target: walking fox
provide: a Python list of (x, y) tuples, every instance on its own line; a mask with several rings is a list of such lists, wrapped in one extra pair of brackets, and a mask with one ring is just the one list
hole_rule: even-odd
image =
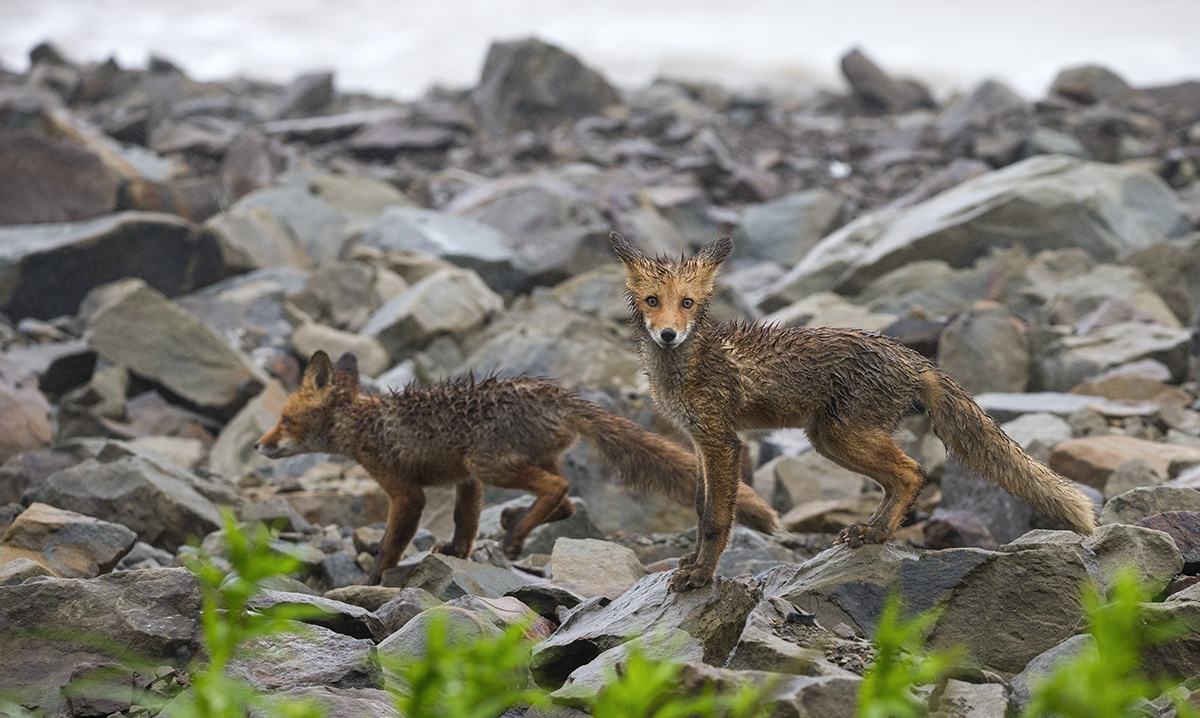
[[(538, 525), (567, 518), (574, 513), (559, 456), (581, 436), (592, 443), (623, 484), (634, 489), (658, 493), (690, 506), (695, 495), (698, 469), (693, 453), (548, 381), (535, 378), (461, 378), (422, 388), (412, 384), (402, 391), (383, 396), (361, 392), (356, 357), (347, 352), (333, 365), (325, 351), (314, 352), (298, 389), (286, 400), (279, 422), (256, 443), (255, 448), (270, 459), (310, 452), (340, 453), (358, 461), (389, 495), (389, 514), (381, 553), (366, 582), (377, 584), (383, 571), (397, 564), (415, 533), (425, 502), (424, 487), (455, 484), (454, 536), (433, 550), (461, 558), (469, 557), (479, 524), (483, 484), (528, 491), (538, 497), (529, 509), (506, 511), (501, 520), (507, 557), (517, 559), (530, 532)], [(736, 511), (739, 522), (767, 533), (782, 533), (777, 513), (747, 485), (736, 488)]]
[(696, 550), (681, 560), (671, 587), (683, 591), (708, 584), (728, 539), (738, 478), (739, 430), (803, 427), (817, 452), (844, 467), (869, 477), (883, 487), (884, 499), (868, 521), (845, 528), (837, 540), (853, 547), (886, 541), (894, 535), (925, 481), (925, 470), (902, 451), (890, 435), (905, 410), (922, 403), (928, 410), (935, 433), (966, 466), (1082, 534), (1094, 533), (1094, 510), (1088, 498), (1057, 474), (1025, 453), (972, 399), (966, 391), (921, 355), (883, 336), (851, 329), (761, 327), (741, 322), (716, 323), (706, 316), (717, 270), (733, 248), (729, 237), (721, 237), (692, 257), (676, 260), (648, 257), (614, 232), (610, 243), (625, 267), (627, 296), (639, 341), (639, 349), (657, 407), (691, 438), (697, 450), (703, 475), (695, 497), (700, 526)]

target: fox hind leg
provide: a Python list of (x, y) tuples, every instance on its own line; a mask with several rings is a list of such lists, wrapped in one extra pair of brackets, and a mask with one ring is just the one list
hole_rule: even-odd
[(534, 494), (536, 498), (533, 504), (521, 514), (509, 514), (504, 541), (505, 554), (511, 561), (519, 557), (529, 533), (537, 526), (552, 520), (560, 520), (574, 513), (574, 508), (567, 497), (569, 483), (562, 475), (533, 464), (505, 464), (497, 465), (493, 462), (467, 459), (467, 467), (474, 476), (491, 485), (501, 488), (521, 489)]
[(470, 555), (479, 527), (480, 514), (482, 509), (482, 483), (477, 479), (471, 478), (456, 484), (456, 499), (454, 513), (455, 530), (452, 539), (447, 542), (439, 542), (431, 551), (464, 559)]

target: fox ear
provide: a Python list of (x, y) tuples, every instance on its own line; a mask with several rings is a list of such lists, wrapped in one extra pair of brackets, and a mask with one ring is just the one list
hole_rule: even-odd
[(731, 238), (727, 235), (718, 238), (697, 253), (696, 258), (700, 261), (715, 268), (725, 261), (731, 253), (733, 246)]
[(337, 361), (333, 366), (337, 371), (337, 379), (341, 382), (347, 384), (350, 388), (357, 389), (359, 380), (359, 371), (357, 359), (354, 353), (350, 352), (345, 352)]
[(332, 379), (334, 368), (327, 354), (322, 350), (318, 350), (312, 355), (302, 381), (302, 386), (315, 390), (321, 390), (326, 388)]
[(620, 260), (626, 265), (633, 264), (646, 259), (645, 255), (630, 243), (621, 235), (614, 231), (609, 234), (610, 245)]

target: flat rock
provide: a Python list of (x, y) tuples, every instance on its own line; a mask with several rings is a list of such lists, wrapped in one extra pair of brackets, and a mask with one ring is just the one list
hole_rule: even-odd
[(82, 300), (93, 288), (127, 277), (139, 277), (149, 286), (169, 296), (174, 296), (211, 282), (221, 274), (219, 252), (211, 243), (198, 235), (190, 223), (172, 215), (135, 212), (122, 212), (91, 220), (64, 224), (0, 227), (0, 310), (12, 318), (32, 317), (45, 319), (77, 313)]
[(1200, 511), (1200, 490), (1182, 487), (1163, 486), (1137, 488), (1120, 495), (1107, 502), (1100, 515), (1100, 524), (1110, 524), (1114, 523), (1131, 524), (1164, 512), (1187, 511), (1193, 512)]
[(319, 596), (288, 591), (262, 590), (251, 597), (247, 604), (249, 608), (259, 610), (280, 605), (295, 604), (317, 608), (321, 615), (305, 619), (304, 623), (310, 623), (353, 638), (381, 641), (386, 637), (387, 633), (381, 621), (370, 611), (363, 607)]
[(445, 269), (427, 276), (387, 302), (372, 315), (362, 329), (362, 333), (377, 340), (396, 358), (403, 357), (425, 347), (437, 337), (446, 336), (456, 339), (461, 338), (479, 329), (496, 313), (503, 309), (502, 299), (491, 290), (475, 272), (467, 269)]
[(704, 646), (700, 641), (681, 629), (671, 628), (663, 631), (635, 637), (603, 652), (590, 662), (574, 670), (566, 679), (562, 687), (553, 692), (553, 701), (563, 705), (587, 705), (600, 694), (615, 675), (621, 675), (631, 653), (636, 651), (641, 657), (656, 661), (688, 662), (703, 660)]
[(57, 575), (66, 578), (91, 578), (110, 571), (137, 540), (137, 535), (127, 527), (40, 503), (34, 503), (18, 516), (9, 529), (0, 538), (0, 565), (19, 557), (32, 559), (44, 564)]
[(1084, 335), (1068, 336), (1058, 340), (1039, 358), (1040, 372), (1044, 386), (1050, 390), (1065, 391), (1105, 371), (1121, 365), (1147, 359), (1159, 361), (1170, 369), (1176, 381), (1180, 381), (1186, 374), (1188, 358), (1191, 353), (1191, 331), (1141, 322), (1124, 322), (1101, 328)]
[(303, 248), (304, 252), (314, 265), (336, 260), (340, 255), (344, 239), (344, 222), (335, 210), (326, 202), (302, 187), (277, 186), (261, 189), (246, 195), (233, 205), (232, 210), (265, 209), (285, 225)]
[(876, 312), (867, 307), (856, 304), (832, 292), (817, 292), (776, 310), (762, 318), (761, 323), (767, 325), (777, 325), (783, 327), (802, 326), (819, 327), (823, 326), (856, 328), (868, 331), (880, 331), (894, 323), (896, 319), (896, 315)]
[(1011, 421), (1027, 414), (1049, 414), (1065, 418), (1076, 412), (1093, 406), (1101, 398), (1075, 394), (1056, 392), (1030, 392), (1026, 393), (984, 393), (974, 396), (975, 401), (990, 415), (999, 422), (1003, 423)]
[(518, 587), (533, 581), (511, 570), (433, 553), (425, 553), (405, 561), (383, 573), (381, 585), (423, 588), (444, 601), (467, 595), (485, 596), (497, 598)]
[(202, 229), (218, 249), (227, 272), (234, 274), (270, 267), (285, 267), (303, 270), (311, 269), (312, 263), (305, 250), (286, 224), (264, 207), (248, 207), (219, 213), (205, 222)]
[(249, 640), (244, 646), (244, 652), (228, 664), (229, 674), (260, 690), (268, 691), (301, 686), (326, 686), (336, 688), (376, 688), (382, 684), (381, 671), (375, 655), (375, 644), (371, 640), (352, 637), (318, 626), (289, 622), (290, 630)]
[(1179, 460), (1200, 461), (1200, 448), (1155, 442), (1119, 434), (1090, 436), (1072, 439), (1058, 444), (1051, 453), (1048, 464), (1053, 469), (1064, 476), (1078, 482), (1099, 489), (1103, 489), (1109, 477), (1118, 467), (1127, 462), (1140, 459), (1145, 462), (1161, 476), (1166, 478), (1171, 462)]
[(594, 539), (560, 538), (555, 542), (551, 556), (550, 572), (552, 582), (586, 598), (600, 596), (615, 599), (646, 575), (646, 570), (631, 549), (611, 542)]
[(377, 587), (397, 592), (389, 599), (373, 611), (383, 624), (386, 632), (389, 636), (399, 630), (417, 615), (426, 610), (442, 604), (443, 603), (428, 591), (422, 588), (411, 588)]
[(830, 633), (805, 621), (794, 605), (779, 597), (768, 597), (759, 603), (748, 617), (737, 643), (724, 666), (731, 669), (767, 671), (777, 673), (813, 676), (852, 676), (849, 672), (826, 660), (826, 651), (837, 639)]
[(325, 598), (362, 607), (373, 612), (377, 612), (379, 608), (393, 599), (405, 590), (395, 587), (353, 585), (331, 589), (322, 594)]
[(291, 340), (293, 348), (299, 356), (308, 357), (319, 349), (325, 350), (329, 355), (338, 357), (347, 352), (353, 353), (357, 358), (361, 375), (374, 378), (392, 366), (392, 357), (380, 341), (370, 336), (342, 330), (313, 322), (307, 322), (294, 329)]

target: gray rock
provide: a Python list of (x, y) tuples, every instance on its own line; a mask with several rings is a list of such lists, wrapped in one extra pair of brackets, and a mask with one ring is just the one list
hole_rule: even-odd
[(843, 75), (853, 89), (855, 96), (867, 109), (884, 112), (905, 112), (917, 109), (936, 106), (926, 87), (912, 80), (898, 80), (888, 75), (858, 49), (854, 49), (841, 58), (841, 67)]
[(1175, 639), (1148, 646), (1143, 652), (1143, 668), (1150, 677), (1175, 681), (1181, 676), (1192, 676), (1200, 674), (1200, 600), (1169, 600), (1161, 603), (1142, 603), (1144, 621), (1151, 625), (1172, 625), (1178, 627), (1179, 635)]
[(428, 640), (431, 626), (438, 622), (443, 626), (445, 646), (452, 647), (467, 645), (483, 639), (497, 636), (502, 633), (491, 621), (472, 611), (448, 606), (437, 606), (422, 612), (384, 640), (376, 647), (385, 667), (385, 678), (388, 685), (396, 684), (397, 680), (391, 671), (397, 668), (401, 669), (424, 660), (428, 650)]
[(1094, 654), (1096, 650), (1095, 639), (1089, 634), (1081, 634), (1070, 637), (1033, 658), (1022, 671), (1010, 680), (1010, 694), (1012, 706), (1015, 710), (1023, 711), (1032, 698), (1033, 692), (1039, 682), (1049, 676), (1061, 663), (1072, 660), (1086, 652)]
[(418, 252), (434, 256), (468, 270), (473, 270), (496, 292), (519, 291), (528, 287), (532, 270), (526, 259), (508, 246), (508, 239), (499, 231), (476, 220), (430, 209), (399, 207), (385, 210), (357, 245), (387, 251), (401, 251)]
[(951, 104), (939, 115), (936, 126), (939, 137), (942, 141), (955, 145), (964, 144), (976, 133), (998, 123), (1009, 124), (1030, 114), (1030, 106), (1014, 91), (1000, 82), (988, 79), (982, 82), (966, 96)]
[(85, 319), (87, 339), (98, 354), (115, 363), (123, 365), (139, 375), (157, 382), (199, 407), (229, 417), (266, 384), (266, 378), (249, 360), (198, 319), (140, 280), (129, 279), (106, 287), (89, 296)]
[(1184, 572), (1193, 575), (1197, 573), (1196, 569), (1200, 563), (1200, 513), (1189, 511), (1168, 511), (1138, 521), (1135, 525), (1164, 532), (1170, 535), (1181, 552), (1184, 563)]
[(52, 428), (50, 422), (51, 406), (44, 395), (38, 390), (38, 380), (36, 376), (28, 372), (4, 357), (0, 355), (0, 460), (6, 460), (25, 451), (48, 446), (52, 437)]
[(264, 207), (250, 207), (231, 210), (217, 214), (204, 223), (202, 230), (219, 251), (223, 265), (228, 273), (236, 274), (268, 267), (285, 267), (303, 270), (311, 269), (312, 263), (305, 250), (287, 226), (279, 218)]
[(248, 608), (256, 610), (291, 604), (312, 607), (319, 615), (302, 619), (306, 623), (310, 623), (353, 638), (381, 641), (388, 635), (382, 622), (370, 611), (362, 607), (310, 594), (286, 591), (262, 590), (251, 597), (247, 603)]
[(30, 578), (41, 576), (53, 577), (55, 573), (41, 563), (28, 558), (21, 557), (8, 560), (0, 565), (0, 587), (18, 585)]
[(833, 635), (816, 627), (805, 627), (812, 631), (813, 637), (809, 638), (803, 631), (802, 624), (792, 623), (788, 617), (797, 614), (796, 607), (780, 597), (769, 597), (760, 602), (749, 615), (737, 643), (725, 664), (726, 668), (738, 670), (753, 670), (811, 676), (851, 676), (849, 672), (826, 660), (826, 648), (832, 641)]
[(495, 137), (526, 129), (546, 129), (599, 113), (606, 107), (620, 102), (620, 95), (601, 75), (583, 65), (577, 58), (555, 46), (536, 39), (531, 38), (509, 42), (495, 42), (489, 49), (479, 85), (472, 90), (470, 98), (479, 116), (482, 128)]
[(631, 652), (653, 661), (690, 662), (703, 660), (704, 645), (687, 632), (677, 628), (670, 628), (665, 630), (634, 637), (599, 654), (595, 659), (571, 672), (561, 687), (552, 693), (554, 702), (566, 705), (587, 705), (601, 693), (614, 676), (622, 674)]
[(260, 189), (245, 196), (232, 206), (232, 210), (246, 210), (256, 208), (263, 208), (272, 214), (289, 229), (313, 264), (319, 266), (326, 262), (335, 260), (340, 256), (343, 244), (344, 221), (330, 205), (304, 188), (283, 186)]
[(1055, 392), (1031, 392), (1027, 393), (986, 393), (975, 396), (976, 402), (990, 415), (999, 422), (1009, 422), (1027, 414), (1048, 414), (1060, 417), (1067, 417), (1074, 413), (1088, 408), (1097, 401), (1099, 397)]
[(1040, 461), (1046, 462), (1053, 447), (1059, 443), (1072, 438), (1072, 427), (1063, 419), (1052, 413), (1035, 413), (1023, 414), (1016, 418), (1002, 424), (1001, 428), (1029, 454)]
[(0, 139), (0, 185), (8, 188), (0, 204), (0, 225), (25, 225), (82, 220), (106, 214), (115, 210), (121, 176), (105, 163), (105, 159), (81, 143), (19, 131), (16, 125)]
[(277, 380), (271, 380), (261, 392), (243, 406), (241, 410), (225, 424), (209, 451), (207, 462), (210, 471), (231, 481), (237, 481), (250, 471), (270, 466), (270, 460), (254, 450), (254, 443), (277, 424), (288, 393)]
[(842, 200), (831, 192), (822, 188), (791, 193), (777, 199), (748, 207), (733, 234), (736, 258), (775, 262), (786, 267), (793, 266), (821, 239), (838, 226), (842, 216)]
[(1153, 467), (1143, 459), (1134, 459), (1121, 464), (1109, 475), (1104, 484), (1104, 496), (1107, 501), (1135, 488), (1161, 485), (1166, 482)]
[(336, 688), (376, 688), (382, 684), (381, 671), (375, 655), (375, 645), (371, 640), (351, 637), (322, 627), (290, 622), (287, 631), (250, 640), (244, 646), (244, 652), (230, 662), (227, 668), (230, 675), (262, 691), (268, 691), (301, 686), (326, 686)]
[(994, 483), (972, 472), (954, 457), (946, 461), (946, 468), (941, 480), (942, 494), (941, 508), (952, 511), (970, 511), (979, 517), (993, 537), (1000, 543), (1006, 543), (1028, 532), (1033, 526), (1034, 509), (1029, 504), (1005, 491)]
[[(819, 677), (795, 676), (780, 681), (770, 693), (768, 699), (774, 702), (775, 707), (772, 715), (781, 718), (814, 718), (818, 716), (832, 718), (851, 718), (855, 713), (861, 681), (858, 677), (832, 676)], [(769, 679), (773, 676), (768, 673), (765, 677)]]
[(1152, 486), (1135, 488), (1108, 501), (1101, 512), (1099, 524), (1131, 524), (1161, 513), (1173, 511), (1200, 511), (1200, 491), (1191, 488), (1168, 486)]
[[(761, 323), (766, 325), (773, 324), (783, 327), (802, 326), (819, 327), (823, 326), (856, 328), (868, 331), (880, 331), (892, 324), (897, 319), (895, 315), (874, 312), (868, 308), (851, 302), (833, 292), (817, 292), (805, 298), (778, 309), (762, 318)], [(764, 306), (770, 304), (769, 298), (764, 301)]]
[(550, 297), (562, 306), (571, 310), (595, 316), (618, 324), (627, 321), (629, 316), (627, 301), (624, 295), (625, 279), (624, 270), (618, 265), (608, 264), (576, 275), (554, 286), (550, 291)]
[(285, 88), (273, 113), (273, 118), (278, 120), (315, 114), (330, 104), (334, 97), (333, 73), (328, 71), (317, 71), (300, 75)]
[(374, 716), (378, 718), (402, 718), (396, 709), (392, 695), (385, 690), (372, 688), (339, 688), (324, 686), (309, 686), (283, 689), (273, 692), (276, 697), (315, 704), (325, 718), (363, 718), (363, 716)]
[(717, 577), (709, 586), (682, 593), (669, 592), (670, 573), (659, 573), (645, 577), (614, 601), (605, 603), (599, 600), (583, 604), (575, 610), (551, 637), (534, 647), (534, 668), (550, 682), (562, 681), (575, 669), (590, 662), (602, 652), (638, 636), (671, 629), (682, 629), (704, 643), (704, 661), (723, 662), (735, 643), (746, 618), (758, 600), (757, 590), (737, 581)]
[(5, 686), (7, 697), (22, 704), (39, 706), (50, 715), (62, 710), (61, 688), (79, 667), (110, 664), (120, 658), (105, 652), (104, 644), (159, 665), (184, 663), (199, 651), (200, 588), (192, 574), (183, 568), (113, 573), (91, 580), (43, 578), (18, 585), (0, 587), (0, 684)]
[(142, 541), (137, 541), (131, 549), (121, 558), (114, 570), (129, 570), (167, 568), (175, 566), (175, 555), (171, 552), (156, 548)]
[(291, 339), (293, 348), (299, 356), (308, 357), (318, 350), (325, 350), (330, 356), (339, 357), (347, 351), (356, 355), (361, 375), (368, 377), (377, 376), (392, 366), (392, 359), (387, 349), (376, 339), (370, 336), (337, 329), (313, 322), (307, 322), (296, 328)]
[(1115, 100), (1120, 99), (1130, 93), (1131, 88), (1122, 78), (1110, 70), (1096, 65), (1087, 65), (1061, 70), (1050, 87), (1050, 92), (1067, 97), (1083, 104), (1092, 104), (1105, 100)]
[(231, 486), (200, 477), (151, 452), (142, 451), (121, 442), (108, 441), (95, 444), (88, 451), (92, 456), (71, 467), (56, 472), (26, 492), (23, 501), (44, 503), (128, 527), (137, 533), (138, 538), (159, 548), (174, 551), (189, 540), (204, 536), (221, 526), (218, 504), (237, 505), (241, 500)]
[[(568, 518), (536, 527), (525, 542), (524, 554), (549, 554), (554, 550), (557, 540), (561, 538), (578, 539), (603, 539), (606, 535), (595, 522), (592, 517), (586, 501), (582, 498), (570, 497), (575, 510), (574, 514)], [(534, 498), (526, 496), (488, 507), (482, 512), (480, 522), (480, 537), (502, 538), (504, 532), (501, 526), (501, 516), (505, 510), (523, 510), (532, 505)]]
[(349, 587), (360, 583), (369, 575), (358, 564), (356, 556), (348, 551), (339, 551), (325, 557), (319, 563), (315, 573), (325, 586), (334, 587)]
[(78, 312), (81, 300), (94, 288), (125, 277), (140, 277), (150, 286), (172, 297), (212, 281), (221, 273), (219, 254), (212, 244), (195, 233), (191, 224), (172, 215), (132, 212), (123, 212), (87, 221), (65, 224), (0, 227), (0, 311), (13, 318), (32, 317), (46, 319)]
[(576, 607), (584, 601), (584, 597), (563, 588), (549, 584), (540, 584), (532, 583), (509, 591), (506, 595), (516, 598), (543, 617), (558, 620), (559, 611), (560, 607), (568, 610)]
[(940, 718), (1005, 718), (1009, 707), (1008, 693), (1004, 685), (993, 683), (976, 684), (958, 680), (950, 679), (946, 684), (933, 714)]
[(779, 545), (760, 533), (743, 526), (735, 525), (731, 531), (728, 544), (718, 563), (716, 574), (732, 578), (747, 574), (756, 574), (784, 563), (796, 562), (796, 554), (789, 549)]
[(770, 290), (791, 302), (815, 291), (831, 289), (849, 293), (861, 291), (870, 281), (906, 263), (922, 259), (940, 259), (955, 267), (968, 266), (981, 256), (984, 247), (1019, 246), (1031, 253), (1045, 249), (1079, 247), (1101, 262), (1114, 259), (1122, 253), (1166, 239), (1179, 239), (1187, 233), (1187, 222), (1175, 197), (1163, 181), (1149, 174), (1106, 164), (1082, 162), (1069, 157), (1034, 157), (965, 182), (922, 203), (903, 209), (885, 209), (863, 216), (826, 237)]
[(330, 589), (322, 594), (325, 598), (362, 607), (377, 614), (379, 608), (402, 593), (404, 589), (393, 587), (358, 585), (352, 585)]
[(131, 549), (138, 536), (127, 527), (35, 502), (17, 517), (9, 529), (0, 538), (0, 565), (19, 557), (37, 560), (52, 569), (56, 575), (66, 578), (90, 578), (111, 571), (124, 554)]
[(408, 283), (393, 272), (358, 261), (328, 262), (307, 275), (303, 290), (288, 297), (289, 303), (315, 321), (352, 332), (359, 331), (373, 313), (385, 302), (408, 288)]
[(390, 635), (399, 630), (417, 615), (428, 609), (441, 605), (441, 601), (423, 588), (405, 588), (401, 589), (385, 587), (376, 587), (399, 592), (375, 609), (375, 614), (383, 624), (387, 634)]
[(1110, 524), (1099, 527), (1095, 535), (1084, 538), (1082, 545), (1096, 553), (1102, 579), (1110, 587), (1120, 570), (1131, 567), (1136, 568), (1142, 586), (1150, 596), (1158, 596), (1183, 569), (1184, 563), (1180, 550), (1170, 535), (1162, 531), (1123, 524)]
[(592, 539), (559, 538), (554, 544), (550, 567), (551, 580), (555, 584), (586, 598), (600, 596), (615, 599), (646, 575), (646, 570), (631, 549), (611, 542)]
[(244, 504), (239, 508), (238, 517), (245, 522), (261, 522), (281, 532), (298, 533), (309, 533), (315, 531), (314, 527), (290, 504), (282, 497), (275, 496), (262, 501)]
[(1073, 325), (1076, 334), (1086, 334), (1113, 323), (1134, 321), (1149, 322), (1177, 329), (1180, 325), (1172, 309), (1153, 289), (1141, 271), (1134, 267), (1099, 263), (1080, 248), (1041, 251), (1023, 267), (1017, 267), (1005, 300), (1011, 311), (1017, 316), (1047, 325)]
[(1186, 372), (1191, 343), (1191, 331), (1138, 322), (1126, 322), (1102, 328), (1085, 335), (1064, 337), (1053, 344), (1038, 361), (1042, 386), (1053, 391), (1067, 391), (1083, 381), (1111, 368), (1143, 359), (1155, 359), (1171, 369), (1175, 381), (1182, 380)]
[[(278, 357), (289, 349), (288, 340), (292, 330), (289, 316), (284, 311), (284, 301), (287, 296), (303, 288), (307, 274), (301, 270), (282, 268), (274, 268), (255, 271), (229, 278), (177, 299), (177, 304), (198, 318), (221, 336), (230, 346), (255, 357), (257, 363), (264, 364), (270, 361), (262, 357)], [(287, 375), (281, 367), (276, 372)]]
[(405, 561), (383, 573), (381, 585), (423, 588), (443, 601), (467, 595), (485, 596), (496, 598), (533, 580), (511, 570), (433, 553), (424, 553)]
[(992, 553), (954, 588), (928, 640), (932, 648), (947, 648), (953, 645), (966, 644), (968, 658), (983, 668), (1011, 675), (1019, 672), (1034, 657), (1080, 630), (1083, 620), (1079, 597), (1083, 585), (1090, 577), (1077, 547), (1043, 545), (1010, 553)]
[(1030, 354), (1023, 324), (1016, 319), (1001, 305), (990, 302), (979, 302), (950, 321), (941, 335), (937, 359), (938, 366), (971, 393), (996, 392), (1023, 392), (1030, 380)]
[(372, 315), (362, 329), (362, 333), (378, 340), (394, 357), (399, 358), (426, 346), (437, 337), (444, 336), (459, 339), (483, 326), (491, 316), (503, 308), (502, 299), (488, 288), (474, 271), (463, 269), (446, 269), (431, 274), (387, 302)]

